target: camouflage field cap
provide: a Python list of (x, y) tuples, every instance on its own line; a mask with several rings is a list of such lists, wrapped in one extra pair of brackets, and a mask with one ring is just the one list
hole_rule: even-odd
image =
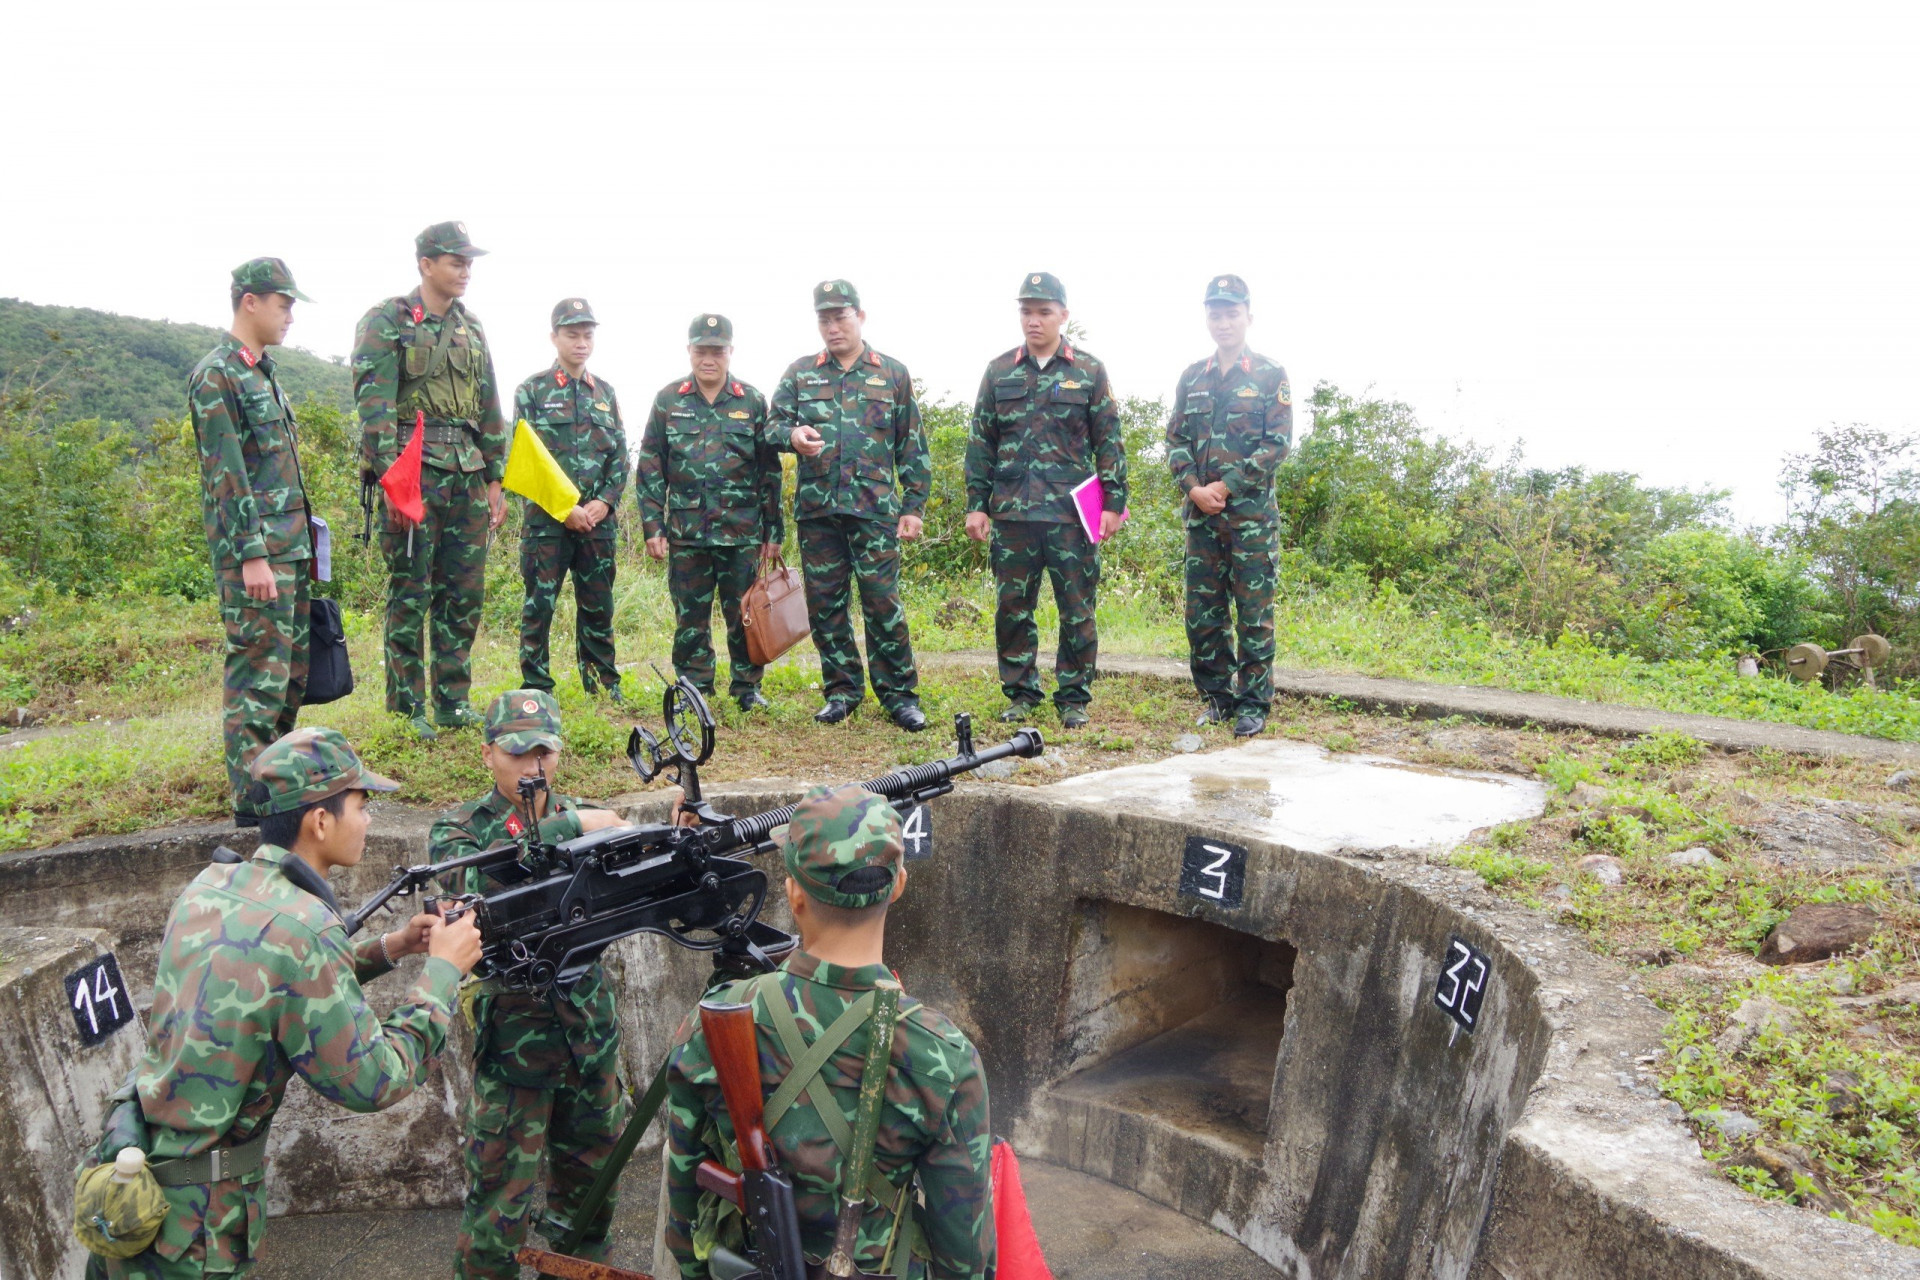
[(399, 789), (399, 784), (366, 768), (344, 736), (331, 728), (301, 728), (288, 733), (263, 749), (251, 764), (248, 798), (256, 814), (269, 815), (289, 812), (353, 789), (391, 793)]
[(1236, 275), (1228, 274), (1213, 277), (1209, 282), (1204, 300), (1206, 304), (1247, 304), (1250, 300), (1250, 292), (1244, 280)]
[(731, 347), (733, 340), (733, 332), (730, 319), (717, 313), (697, 315), (692, 321), (689, 330), (689, 345), (698, 346)]
[(232, 284), (237, 296), (246, 293), (261, 295), (273, 293), (283, 294), (300, 301), (312, 302), (310, 298), (297, 288), (293, 277), (284, 260), (277, 258), (254, 258), (233, 269)]
[(813, 294), (815, 312), (848, 307), (858, 310), (861, 305), (858, 293), (854, 286), (846, 280), (827, 280), (815, 286)]
[(486, 714), (485, 741), (501, 747), (510, 754), (519, 755), (539, 746), (558, 751), (562, 745), (559, 709), (551, 694), (542, 690), (520, 689), (501, 694), (492, 701)]
[(583, 298), (574, 297), (563, 299), (554, 306), (551, 316), (551, 324), (554, 331), (565, 326), (584, 324), (597, 325), (597, 320), (588, 302)]
[(1022, 280), (1015, 300), (1051, 301), (1065, 306), (1067, 301), (1064, 287), (1057, 277), (1049, 273), (1040, 272), (1027, 275)]
[(887, 800), (852, 784), (835, 788), (815, 787), (803, 797), (781, 836), (786, 869), (810, 897), (825, 904), (851, 909), (867, 908), (888, 900), (904, 848), (900, 816)]
[(481, 256), (489, 252), (473, 245), (468, 235), (466, 224), (457, 220), (432, 225), (423, 230), (416, 238), (417, 257), (431, 257), (449, 254), (455, 254), (469, 258)]

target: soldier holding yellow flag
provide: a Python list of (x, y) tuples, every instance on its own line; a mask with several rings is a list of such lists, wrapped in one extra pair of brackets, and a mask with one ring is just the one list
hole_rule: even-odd
[[(549, 633), (562, 581), (572, 573), (576, 606), (576, 648), (582, 682), (590, 694), (603, 689), (616, 702), (621, 701), (613, 635), (616, 511), (626, 483), (628, 451), (615, 388), (586, 369), (594, 348), (597, 321), (586, 299), (565, 298), (552, 309), (551, 338), (558, 357), (549, 369), (522, 382), (515, 393), (516, 435), (506, 477), (509, 490), (528, 496), (522, 525), (521, 564), (526, 593), (521, 622), (521, 682), (524, 687), (550, 692), (555, 686), (549, 667)], [(577, 491), (569, 504), (563, 495), (568, 486)]]

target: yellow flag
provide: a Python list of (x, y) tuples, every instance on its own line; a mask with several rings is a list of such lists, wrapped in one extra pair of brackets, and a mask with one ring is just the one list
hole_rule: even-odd
[(524, 419), (517, 423), (503, 478), (503, 489), (526, 497), (557, 520), (564, 521), (579, 501), (579, 491)]

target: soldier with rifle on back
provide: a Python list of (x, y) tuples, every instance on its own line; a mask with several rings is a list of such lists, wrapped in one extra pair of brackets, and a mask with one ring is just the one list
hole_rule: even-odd
[(987, 1086), (977, 1051), (951, 1020), (906, 995), (882, 959), (887, 911), (907, 885), (900, 816), (886, 799), (855, 786), (814, 789), (800, 802), (780, 837), (788, 876), (785, 894), (800, 933), (800, 948), (773, 972), (735, 982), (714, 996), (754, 1023), (745, 1064), (771, 1063), (761, 1127), (751, 1123), (762, 1097), (757, 1078), (741, 1093), (741, 1080), (704, 1025), (716, 1012), (711, 1002), (682, 1025), (667, 1069), (668, 1143), (666, 1241), (687, 1280), (733, 1275), (746, 1245), (739, 1209), (755, 1202), (745, 1188), (770, 1159), (790, 1175), (798, 1241), (757, 1240), (763, 1277), (791, 1270), (766, 1259), (782, 1251), (791, 1263), (804, 1248), (810, 1276), (894, 1275), (939, 1280), (985, 1280), (994, 1260)]

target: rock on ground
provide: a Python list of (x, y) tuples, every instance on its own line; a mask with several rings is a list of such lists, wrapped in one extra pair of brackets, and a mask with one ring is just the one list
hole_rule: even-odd
[(1751, 828), (1762, 850), (1782, 865), (1827, 868), (1884, 863), (1889, 860), (1888, 842), (1844, 813), (1822, 808), (1782, 812)]
[(1622, 885), (1624, 880), (1623, 867), (1620, 860), (1610, 855), (1595, 854), (1582, 857), (1578, 864), (1581, 874), (1609, 888), (1616, 888)]
[(1776, 965), (1810, 963), (1843, 953), (1868, 940), (1879, 926), (1879, 915), (1870, 908), (1853, 904), (1805, 904), (1797, 908), (1768, 935), (1757, 956), (1761, 963)]

